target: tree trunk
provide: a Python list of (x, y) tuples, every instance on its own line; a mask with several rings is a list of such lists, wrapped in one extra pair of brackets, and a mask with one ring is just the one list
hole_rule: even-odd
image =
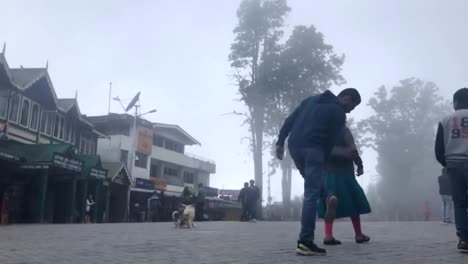
[(254, 133), (255, 139), (253, 149), (254, 167), (255, 181), (260, 193), (259, 195), (260, 199), (257, 205), (257, 217), (262, 220), (262, 212), (263, 190), (263, 141), (264, 119), (264, 108), (257, 106), (254, 110)]

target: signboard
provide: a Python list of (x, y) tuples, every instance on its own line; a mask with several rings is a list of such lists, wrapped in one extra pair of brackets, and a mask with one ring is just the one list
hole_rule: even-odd
[(3, 152), (0, 151), (0, 159), (4, 159), (9, 160), (18, 161), (21, 159), (18, 156), (11, 154)]
[(237, 196), (235, 197), (239, 196), (240, 192), (240, 190), (219, 190), (219, 195), (222, 196)]
[(113, 180), (114, 183), (125, 185), (129, 185), (129, 181), (127, 176), (124, 170), (122, 170), (118, 173), (119, 174), (115, 176)]
[(152, 154), (153, 134), (153, 133), (152, 129), (144, 127), (139, 127), (138, 130), (138, 138), (136, 151), (143, 154), (150, 156)]
[(74, 159), (68, 158), (58, 153), (54, 153), (53, 160), (53, 165), (66, 169), (78, 172), (81, 172), (82, 168), (82, 161)]
[(151, 177), (154, 182), (155, 186), (155, 190), (166, 190), (167, 186), (167, 180), (163, 178), (157, 177)]
[(98, 168), (91, 168), (90, 171), (90, 176), (99, 179), (105, 179), (107, 175), (107, 170), (102, 169)]
[(49, 167), (49, 165), (45, 164), (24, 164), (20, 166), (20, 168), (25, 169), (48, 169)]
[(154, 181), (146, 179), (138, 178), (136, 178), (135, 183), (135, 187), (138, 188), (150, 190), (154, 190), (155, 186), (155, 185)]

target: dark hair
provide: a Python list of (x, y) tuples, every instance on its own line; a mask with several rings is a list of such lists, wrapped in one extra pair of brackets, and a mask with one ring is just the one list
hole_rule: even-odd
[(468, 88), (462, 88), (460, 89), (454, 93), (453, 97), (453, 101), (457, 103), (458, 108), (467, 109), (468, 109)]
[(357, 89), (353, 88), (347, 88), (343, 90), (338, 94), (338, 97), (342, 97), (347, 96), (351, 97), (351, 100), (358, 105), (361, 103), (361, 98), (360, 94)]

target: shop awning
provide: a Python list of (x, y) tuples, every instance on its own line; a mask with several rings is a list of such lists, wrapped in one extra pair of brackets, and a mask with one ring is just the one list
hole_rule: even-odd
[(83, 176), (88, 178), (89, 177), (94, 179), (103, 180), (107, 177), (108, 171), (102, 167), (102, 163), (99, 155), (81, 155), (80, 154), (79, 159), (83, 161), (83, 167), (82, 174)]
[(12, 141), (1, 141), (0, 148), (4, 150), (7, 158), (19, 159), (21, 162), (20, 168), (27, 169), (48, 169), (50, 166), (78, 173), (82, 171), (83, 163), (75, 153), (75, 149), (72, 145), (68, 144), (24, 144)]

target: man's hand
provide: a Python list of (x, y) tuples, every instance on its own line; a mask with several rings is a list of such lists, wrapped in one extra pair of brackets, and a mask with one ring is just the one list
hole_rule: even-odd
[(276, 157), (280, 160), (282, 160), (284, 156), (284, 147), (280, 145), (277, 145), (276, 148)]
[(358, 167), (357, 170), (356, 174), (358, 177), (364, 174), (363, 167)]

